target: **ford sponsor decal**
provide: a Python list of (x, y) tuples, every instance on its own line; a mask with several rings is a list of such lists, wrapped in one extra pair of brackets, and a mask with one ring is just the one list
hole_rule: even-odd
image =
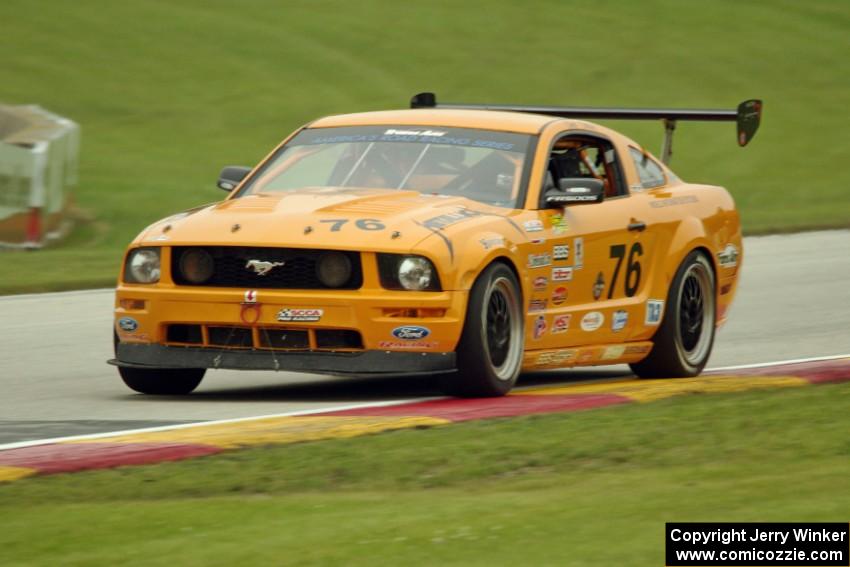
[(398, 327), (392, 330), (392, 335), (398, 339), (405, 340), (420, 340), (430, 335), (430, 331), (428, 328), (416, 326), (404, 326), (402, 327)]
[(127, 332), (131, 332), (135, 331), (138, 327), (138, 322), (134, 319), (130, 317), (123, 317), (118, 320), (118, 325), (121, 330)]

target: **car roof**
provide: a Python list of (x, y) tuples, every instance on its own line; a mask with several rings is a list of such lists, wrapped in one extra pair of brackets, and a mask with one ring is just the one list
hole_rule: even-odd
[(380, 125), (402, 125), (444, 127), (473, 128), (531, 134), (538, 134), (545, 125), (559, 120), (549, 116), (527, 113), (484, 110), (442, 109), (422, 108), (418, 109), (382, 111), (337, 115), (321, 118), (308, 125), (309, 128)]

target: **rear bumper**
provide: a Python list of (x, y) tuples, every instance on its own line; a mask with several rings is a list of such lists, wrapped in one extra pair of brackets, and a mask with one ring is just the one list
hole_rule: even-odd
[(354, 376), (386, 376), (445, 373), (455, 370), (455, 353), (398, 352), (371, 350), (346, 353), (314, 352), (284, 352), (264, 350), (220, 350), (216, 349), (131, 343), (118, 343), (116, 357), (108, 363), (118, 366), (141, 368), (200, 368), (289, 371)]

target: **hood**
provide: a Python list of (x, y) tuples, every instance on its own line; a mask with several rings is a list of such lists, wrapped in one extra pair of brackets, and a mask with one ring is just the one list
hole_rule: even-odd
[(408, 251), (426, 238), (438, 232), (452, 231), (451, 226), (459, 224), (477, 224), (494, 215), (504, 217), (509, 211), (465, 198), (422, 194), (410, 191), (340, 188), (312, 188), (287, 193), (252, 195), (220, 202), (166, 218), (148, 227), (137, 239), (136, 243), (172, 245), (284, 246), (369, 251)]

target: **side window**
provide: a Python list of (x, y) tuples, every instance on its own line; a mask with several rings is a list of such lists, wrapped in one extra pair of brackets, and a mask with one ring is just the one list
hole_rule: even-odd
[(605, 185), (605, 197), (610, 198), (626, 194), (624, 180), (614, 147), (608, 140), (584, 134), (568, 134), (558, 139), (554, 144), (549, 159), (548, 172), (545, 183), (554, 186), (559, 178), (570, 178), (583, 177), (600, 179)]
[(662, 186), (666, 184), (665, 176), (660, 166), (652, 159), (636, 148), (630, 147), (630, 153), (632, 157), (639, 175), (643, 188), (649, 189)]

